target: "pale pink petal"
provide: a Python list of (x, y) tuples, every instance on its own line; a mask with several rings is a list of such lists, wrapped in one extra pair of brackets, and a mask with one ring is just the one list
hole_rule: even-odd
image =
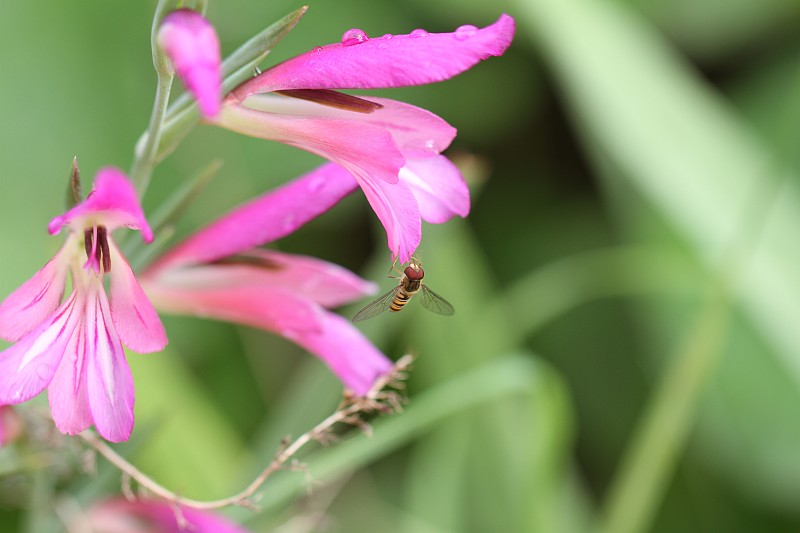
[(227, 265), (221, 269), (226, 271), (229, 278), (237, 279), (237, 283), (261, 284), (279, 286), (310, 299), (324, 307), (336, 307), (359, 299), (376, 291), (376, 285), (361, 278), (343, 267), (311, 257), (284, 253), (271, 250), (256, 249), (246, 253), (245, 258), (254, 260), (250, 266), (241, 266)]
[(233, 93), (233, 97), (241, 101), (251, 95), (285, 89), (355, 89), (399, 87), (443, 81), (469, 69), (483, 59), (503, 54), (510, 44), (515, 30), (514, 18), (504, 14), (494, 24), (482, 29), (464, 25), (453, 33), (433, 34), (418, 30), (407, 35), (373, 38), (357, 44), (347, 45), (340, 43), (319, 47), (277, 65), (241, 85)]
[(219, 112), (221, 97), (221, 87), (222, 83), (220, 45), (215, 29), (200, 13), (187, 9), (180, 9), (171, 13), (164, 18), (158, 33), (158, 42), (172, 62), (176, 72), (188, 89), (196, 97), (202, 116), (213, 117)]
[(12, 346), (0, 353), (0, 404), (16, 404), (27, 400), (39, 394), (51, 381), (72, 337), (75, 330), (80, 324), (84, 298), (78, 296), (78, 292), (73, 292), (71, 296), (47, 319)]
[(392, 369), (392, 362), (373, 345), (350, 321), (332, 313), (326, 313), (321, 332), (302, 335), (295, 341), (325, 362), (349, 390), (360, 396), (365, 395), (374, 384), (377, 379), (387, 374)]
[(151, 242), (153, 238), (152, 232), (145, 218), (135, 190), (132, 184), (121, 170), (111, 167), (107, 167), (100, 170), (95, 178), (94, 189), (85, 200), (65, 213), (51, 220), (47, 228), (51, 234), (57, 234), (64, 225), (70, 225), (73, 231), (82, 234), (85, 229), (95, 226), (105, 226), (110, 232), (119, 227), (125, 227), (136, 230), (141, 230), (144, 242)]
[(430, 223), (442, 223), (457, 215), (466, 218), (470, 209), (470, 199), (469, 190), (458, 168), (444, 156), (437, 156), (428, 158), (408, 159), (406, 165), (400, 172), (400, 180), (409, 186), (417, 202), (422, 219)]
[(285, 115), (259, 111), (239, 104), (226, 104), (213, 123), (219, 126), (243, 134), (263, 139), (281, 142), (311, 152), (343, 166), (357, 178), (379, 180), (396, 184), (398, 171), (404, 165), (404, 158), (389, 131), (384, 128), (358, 121), (321, 116), (307, 116)]
[(146, 288), (157, 308), (165, 312), (213, 318), (267, 330), (281, 335), (301, 345), (328, 364), (345, 385), (359, 394), (363, 394), (372, 384), (375, 378), (386, 373), (392, 363), (372, 345), (350, 322), (324, 310), (311, 300), (278, 286), (236, 285), (231, 276), (226, 276), (225, 267), (195, 267), (170, 272), (147, 284)]
[(281, 287), (271, 286), (233, 285), (225, 283), (219, 285), (211, 284), (220, 278), (213, 268), (196, 267), (167, 272), (155, 280), (144, 280), (146, 290), (155, 306), (162, 312), (216, 319), (268, 330), (292, 339), (302, 332), (319, 330), (319, 320), (323, 311), (314, 302)]
[(17, 341), (44, 321), (58, 306), (63, 296), (67, 273), (69, 255), (75, 244), (73, 240), (68, 238), (61, 250), (39, 271), (4, 300), (0, 306), (0, 338), (10, 341)]
[(254, 247), (271, 242), (287, 235), (328, 210), (357, 187), (356, 181), (348, 171), (335, 164), (326, 164), (289, 183), (240, 206), (193, 235), (166, 254), (145, 272), (144, 277), (151, 276), (156, 272), (166, 268), (186, 264), (210, 262), (246, 251)]
[(328, 106), (305, 100), (283, 96), (279, 94), (262, 94), (248, 98), (244, 104), (248, 108), (281, 115), (326, 117), (355, 121), (380, 127), (391, 133), (396, 145), (407, 158), (411, 156), (428, 156), (439, 153), (446, 149), (455, 137), (457, 131), (442, 118), (428, 111), (415, 106), (394, 100), (369, 96), (364, 98), (383, 107), (370, 113), (360, 113)]
[(73, 333), (62, 360), (48, 387), (48, 398), (53, 419), (57, 428), (63, 433), (74, 436), (92, 425), (92, 418), (90, 413), (86, 386), (87, 379), (86, 340), (84, 327), (77, 327)]
[[(293, 255), (269, 250), (259, 250), (255, 249), (214, 264), (176, 269), (159, 277), (158, 283), (181, 287), (232, 289), (260, 286), (281, 288), (311, 300), (325, 307), (333, 307), (354, 301), (374, 292), (376, 288), (375, 284), (366, 281), (340, 266), (310, 257)], [(144, 284), (150, 278), (144, 277)]]
[[(140, 500), (130, 501), (121, 497), (94, 504), (87, 512), (85, 517), (81, 517), (80, 526), (75, 525), (75, 530), (101, 531), (105, 533), (141, 533), (145, 532), (176, 533), (248, 533), (248, 530), (241, 527), (221, 516), (187, 507), (178, 508), (161, 500)], [(177, 512), (185, 521), (184, 528), (178, 523)]]
[(131, 373), (127, 363), (122, 345), (112, 323), (108, 301), (103, 288), (98, 286), (88, 297), (85, 321), (85, 355), (87, 362), (87, 388), (89, 404), (93, 421), (98, 433), (108, 441), (119, 442), (129, 439), (134, 423), (134, 387)]
[(114, 326), (123, 344), (132, 350), (141, 353), (147, 353), (159, 351), (165, 347), (167, 343), (166, 333), (158, 315), (145, 294), (126, 260), (113, 241), (109, 239), (112, 261), (112, 269), (110, 274), (111, 314)]
[(421, 222), (419, 209), (409, 186), (403, 181), (393, 184), (386, 183), (379, 180), (358, 181), (371, 206), (386, 230), (388, 245), (393, 258), (397, 258), (400, 262), (407, 262), (411, 257), (421, 241)]

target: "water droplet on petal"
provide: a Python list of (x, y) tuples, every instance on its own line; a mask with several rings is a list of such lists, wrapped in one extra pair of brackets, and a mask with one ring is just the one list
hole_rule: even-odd
[(393, 34), (387, 33), (382, 36), (381, 39), (388, 40), (392, 38), (393, 38)]
[(471, 37), (477, 32), (478, 28), (472, 25), (463, 25), (455, 30), (454, 35), (456, 39), (461, 41), (469, 39)]
[(318, 52), (322, 51), (322, 47), (320, 46), (316, 46), (312, 48), (312, 52)]
[(346, 31), (342, 36), (341, 43), (345, 46), (350, 46), (359, 44), (365, 42), (370, 39), (369, 38), (365, 31), (355, 28)]
[(427, 31), (423, 29), (419, 28), (414, 30), (410, 33), (410, 37), (414, 38), (425, 37), (429, 35), (428, 31)]
[(430, 139), (425, 142), (425, 148), (429, 151), (437, 153), (439, 152), (436, 147), (436, 143), (434, 139)]

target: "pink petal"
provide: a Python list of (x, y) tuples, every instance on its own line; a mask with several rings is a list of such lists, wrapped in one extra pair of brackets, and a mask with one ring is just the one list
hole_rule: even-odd
[(98, 287), (88, 298), (85, 323), (87, 372), (87, 390), (90, 409), (95, 426), (101, 436), (109, 441), (118, 442), (129, 439), (134, 423), (134, 387), (131, 373), (127, 363), (122, 345), (112, 323), (108, 300), (102, 287)]
[(91, 426), (92, 422), (87, 393), (86, 345), (85, 328), (77, 327), (70, 340), (63, 358), (48, 388), (48, 397), (51, 411), (56, 427), (63, 433), (70, 435), (76, 435)]
[(158, 33), (158, 42), (172, 62), (177, 74), (196, 99), (202, 115), (206, 117), (213, 117), (219, 112), (220, 106), (222, 81), (220, 47), (218, 38), (214, 28), (200, 13), (187, 9), (180, 9), (171, 13), (164, 18)]
[(73, 231), (82, 234), (84, 230), (90, 227), (101, 225), (105, 226), (110, 232), (119, 227), (126, 227), (136, 230), (141, 230), (144, 242), (151, 242), (153, 238), (152, 232), (145, 218), (134, 187), (122, 171), (112, 167), (107, 167), (100, 170), (95, 178), (94, 189), (85, 200), (65, 213), (51, 220), (47, 228), (51, 234), (57, 234), (64, 225), (70, 225)]
[(455, 215), (466, 217), (470, 209), (470, 197), (469, 190), (458, 168), (444, 156), (432, 157), (407, 160), (407, 164), (400, 172), (400, 180), (409, 186), (418, 204), (420, 213), (423, 219), (430, 223), (444, 223)]
[(338, 165), (327, 164), (283, 186), (240, 206), (190, 237), (165, 255), (143, 275), (150, 276), (165, 268), (185, 264), (210, 262), (245, 251), (257, 246), (274, 241), (293, 232), (303, 225), (331, 208), (346, 195), (356, 188), (357, 183), (349, 172)]
[(421, 222), (419, 208), (410, 188), (405, 182), (401, 181), (395, 184), (390, 184), (377, 180), (358, 181), (369, 202), (385, 229), (387, 234), (388, 247), (392, 253), (392, 257), (397, 259), (401, 262), (407, 262), (421, 242)]
[[(76, 531), (81, 530), (100, 531), (110, 533), (138, 533), (148, 531), (167, 533), (248, 533), (248, 531), (223, 517), (207, 512), (185, 507), (176, 508), (163, 501), (145, 500), (129, 501), (121, 497), (94, 504), (86, 513), (86, 522), (81, 522), (81, 527), (74, 527)], [(177, 520), (176, 512), (180, 514), (187, 524), (183, 529)]]
[(291, 292), (284, 287), (253, 285), (237, 285), (225, 271), (226, 267), (195, 267), (169, 272), (147, 283), (146, 288), (156, 306), (166, 312), (214, 318), (259, 328), (277, 333), (299, 344), (326, 362), (347, 387), (359, 394), (364, 394), (378, 377), (389, 371), (392, 363), (382, 354), (348, 321), (324, 310), (308, 298)]
[(374, 292), (375, 284), (365, 281), (351, 272), (337, 265), (313, 258), (282, 253), (269, 250), (254, 249), (220, 264), (215, 264), (177, 269), (172, 272), (162, 274), (158, 283), (176, 286), (220, 288), (254, 287), (258, 286), (284, 289), (311, 300), (325, 307), (333, 307), (354, 301)]
[(244, 104), (249, 109), (283, 115), (336, 118), (364, 123), (379, 127), (390, 132), (397, 147), (407, 157), (415, 155), (425, 157), (440, 153), (447, 148), (455, 137), (457, 131), (442, 118), (422, 108), (394, 100), (369, 96), (366, 100), (383, 106), (370, 113), (360, 113), (323, 105), (318, 103), (284, 96), (277, 94), (263, 94), (250, 97)]
[(80, 324), (84, 298), (78, 296), (78, 292), (73, 292), (71, 296), (49, 317), (33, 330), (27, 334), (14, 345), (0, 353), (0, 404), (15, 404), (26, 401), (40, 393), (51, 381), (59, 365), (76, 328)]
[(293, 339), (301, 332), (318, 330), (321, 310), (317, 304), (282, 287), (269, 286), (236, 285), (225, 282), (218, 284), (220, 272), (211, 267), (196, 267), (167, 273), (155, 280), (147, 280), (145, 286), (155, 306), (163, 312), (210, 318), (265, 329)]
[(346, 168), (355, 176), (362, 179), (377, 179), (392, 183), (397, 183), (397, 174), (404, 163), (404, 158), (387, 129), (359, 121), (321, 116), (294, 116), (258, 111), (242, 105), (230, 104), (224, 106), (214, 124), (242, 134), (288, 144), (321, 156)]
[(110, 289), (111, 293), (111, 315), (114, 326), (123, 344), (132, 350), (141, 353), (147, 353), (159, 351), (165, 347), (167, 343), (166, 333), (158, 315), (142, 289), (128, 263), (113, 241), (109, 239), (112, 261)]
[(483, 59), (502, 55), (511, 43), (516, 28), (513, 18), (504, 14), (493, 24), (480, 30), (466, 25), (451, 33), (435, 34), (419, 31), (406, 35), (370, 39), (358, 44), (346, 45), (339, 43), (319, 47), (281, 63), (239, 86), (233, 93), (233, 97), (241, 101), (251, 95), (285, 89), (357, 89), (398, 87), (424, 84), (446, 80), (469, 69)]
[(58, 306), (63, 296), (68, 266), (68, 254), (74, 246), (74, 241), (68, 239), (60, 251), (39, 271), (4, 300), (0, 306), (0, 338), (13, 342), (18, 340), (31, 331), (53, 313)]
[(326, 313), (322, 331), (301, 336), (295, 341), (325, 362), (349, 390), (360, 396), (365, 395), (374, 384), (377, 379), (387, 374), (392, 369), (392, 362), (384, 355), (356, 328), (346, 319), (332, 313)]

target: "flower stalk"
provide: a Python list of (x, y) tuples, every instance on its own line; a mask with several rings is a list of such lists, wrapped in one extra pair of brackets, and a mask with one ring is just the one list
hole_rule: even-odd
[(285, 441), (272, 460), (247, 487), (234, 495), (214, 500), (197, 500), (184, 497), (160, 484), (144, 473), (111, 448), (102, 438), (92, 431), (85, 431), (79, 435), (89, 446), (102, 455), (123, 473), (123, 484), (132, 495), (128, 483), (133, 480), (152, 494), (166, 500), (171, 504), (205, 510), (234, 506), (257, 509), (253, 497), (272, 474), (285, 468), (287, 464), (300, 450), (313, 441), (325, 444), (332, 440), (331, 432), (337, 424), (344, 423), (358, 428), (369, 435), (372, 428), (361, 418), (362, 414), (383, 414), (401, 411), (401, 398), (395, 389), (401, 389), (413, 359), (412, 355), (405, 355), (398, 360), (392, 371), (377, 380), (365, 396), (355, 396), (347, 393), (335, 412), (295, 439)]

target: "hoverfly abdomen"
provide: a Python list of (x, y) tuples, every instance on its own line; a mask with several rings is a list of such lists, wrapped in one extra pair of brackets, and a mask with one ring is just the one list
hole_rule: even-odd
[(403, 307), (407, 304), (412, 295), (405, 291), (402, 287), (398, 287), (395, 294), (389, 309), (392, 312), (397, 312), (403, 309)]

